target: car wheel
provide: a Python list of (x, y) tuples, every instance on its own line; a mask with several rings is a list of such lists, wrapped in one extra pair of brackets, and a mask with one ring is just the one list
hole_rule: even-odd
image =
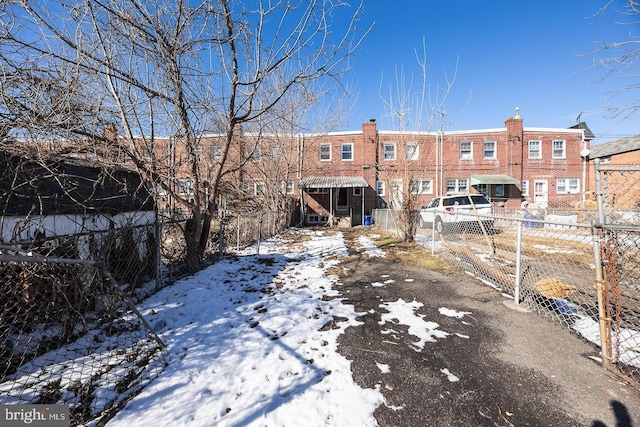
[(445, 227), (443, 222), (441, 218), (439, 217), (437, 217), (435, 221), (435, 228), (438, 233), (443, 234), (444, 234), (444, 229)]
[(419, 227), (422, 228), (426, 228), (426, 224), (424, 220), (423, 220), (421, 216), (419, 219)]

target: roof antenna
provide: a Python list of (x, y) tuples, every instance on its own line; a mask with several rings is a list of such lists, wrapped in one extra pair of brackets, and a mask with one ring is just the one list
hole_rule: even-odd
[(576, 120), (577, 123), (580, 123), (581, 121), (582, 112), (580, 112), (577, 117)]

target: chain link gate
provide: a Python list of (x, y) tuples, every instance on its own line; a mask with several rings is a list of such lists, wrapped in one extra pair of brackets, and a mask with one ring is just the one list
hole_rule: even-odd
[(601, 296), (601, 337), (605, 367), (613, 370), (636, 386), (640, 388), (640, 167), (605, 164), (595, 161), (596, 192), (598, 205), (597, 235), (595, 240), (599, 246), (595, 256), (600, 258), (597, 264), (598, 286)]

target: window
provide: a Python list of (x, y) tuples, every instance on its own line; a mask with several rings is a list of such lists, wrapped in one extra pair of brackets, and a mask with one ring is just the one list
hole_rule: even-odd
[(565, 179), (556, 179), (556, 194), (579, 194), (579, 179), (571, 178), (567, 178)]
[(528, 143), (528, 157), (531, 159), (538, 159), (542, 158), (541, 144), (541, 140), (530, 140)]
[(144, 146), (143, 149), (143, 159), (146, 161), (151, 161), (153, 158), (153, 151), (152, 147), (148, 146)]
[(293, 180), (289, 180), (287, 181), (286, 182), (286, 194), (294, 194), (295, 189), (294, 182)]
[(504, 184), (496, 184), (495, 187), (495, 196), (498, 197), (503, 197), (504, 195)]
[(217, 145), (213, 145), (210, 149), (210, 157), (211, 161), (215, 163), (220, 161), (222, 156), (222, 146)]
[(477, 187), (477, 191), (482, 194), (486, 196), (490, 196), (489, 191), (490, 189), (488, 184), (478, 184)]
[(433, 190), (432, 189), (432, 179), (416, 179), (411, 181), (411, 190), (412, 194), (432, 194)]
[(353, 190), (353, 196), (358, 196), (359, 198), (362, 194), (362, 188), (360, 187), (354, 187)]
[(529, 184), (528, 180), (523, 180), (521, 183), (521, 194), (524, 196), (529, 194), (528, 188), (529, 186)]
[(270, 155), (271, 159), (278, 159), (284, 155), (283, 146), (279, 144), (275, 144), (270, 147)]
[(407, 142), (405, 145), (405, 149), (406, 159), (408, 160), (412, 160), (414, 161), (419, 159), (419, 146), (417, 142)]
[(384, 196), (385, 194), (385, 185), (383, 181), (377, 181), (376, 184), (376, 192), (377, 196)]
[(191, 195), (194, 193), (193, 180), (189, 178), (185, 178), (187, 179), (178, 179), (178, 194), (181, 195)]
[(353, 143), (342, 143), (341, 146), (341, 160), (344, 161), (353, 161), (354, 157), (353, 148)]
[(261, 160), (261, 147), (258, 145), (256, 145), (250, 155), (249, 158), (250, 161), (257, 162)]
[(483, 144), (483, 158), (488, 159), (495, 159), (496, 157), (496, 142), (494, 141), (485, 141)]
[(200, 146), (196, 146), (191, 148), (191, 154), (196, 158), (194, 159), (198, 162), (201, 160), (202, 156), (202, 147)]
[(472, 153), (472, 142), (470, 141), (464, 141), (460, 142), (460, 159), (471, 159), (473, 158)]
[(324, 223), (328, 222), (328, 215), (311, 214), (307, 216), (307, 223), (311, 224), (318, 223)]
[(384, 160), (396, 160), (396, 143), (394, 142), (385, 142), (383, 145), (383, 156)]
[(264, 182), (258, 181), (254, 183), (254, 195), (262, 195), (266, 194), (266, 186)]
[(89, 149), (85, 154), (87, 160), (97, 161), (98, 159), (96, 152), (92, 149)]
[(319, 147), (319, 160), (322, 161), (331, 161), (331, 144), (320, 144)]
[(563, 140), (553, 140), (552, 144), (553, 148), (553, 153), (552, 157), (555, 159), (563, 159), (566, 157), (565, 152), (565, 141)]
[(466, 193), (468, 190), (468, 179), (446, 179), (446, 189), (447, 193)]

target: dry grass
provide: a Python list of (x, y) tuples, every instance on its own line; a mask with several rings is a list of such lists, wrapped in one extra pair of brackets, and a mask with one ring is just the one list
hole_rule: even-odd
[(387, 259), (406, 265), (410, 265), (422, 267), (443, 272), (458, 272), (459, 270), (443, 259), (433, 255), (423, 247), (414, 242), (403, 242), (396, 236), (385, 230), (373, 227), (367, 229), (363, 234), (368, 236), (381, 250), (385, 251)]

